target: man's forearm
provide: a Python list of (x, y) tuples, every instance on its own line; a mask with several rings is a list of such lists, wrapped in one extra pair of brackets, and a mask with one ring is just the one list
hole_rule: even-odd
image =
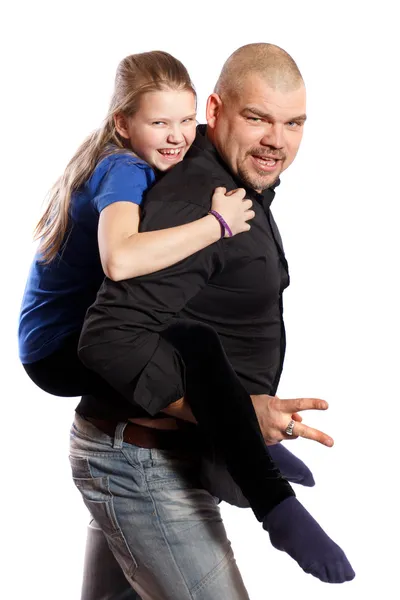
[(172, 403), (162, 411), (160, 411), (172, 417), (183, 420), (198, 424), (187, 401), (183, 397)]

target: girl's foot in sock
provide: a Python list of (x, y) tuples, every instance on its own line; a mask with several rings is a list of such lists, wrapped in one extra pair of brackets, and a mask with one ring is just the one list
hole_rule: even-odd
[(329, 537), (315, 520), (295, 497), (289, 497), (280, 503), (264, 518), (263, 526), (269, 533), (272, 545), (276, 548), (289, 554), (300, 566), (305, 572), (311, 574), (324, 582), (331, 583), (341, 583), (351, 580), (355, 577), (355, 573), (341, 548), (333, 541)]
[(280, 443), (278, 443), (267, 447), (272, 459), (280, 471), (284, 478), (285, 478), (290, 482), (299, 484), (304, 486), (311, 487), (315, 485), (315, 482), (312, 474), (310, 470), (306, 465), (306, 464), (288, 450), (285, 446)]

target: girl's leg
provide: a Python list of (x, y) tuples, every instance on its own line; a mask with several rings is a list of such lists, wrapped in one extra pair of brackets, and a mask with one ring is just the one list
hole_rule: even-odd
[[(316, 521), (297, 500), (288, 483), (285, 496), (285, 488), (264, 441), (251, 400), (229, 362), (216, 332), (210, 327), (194, 321), (182, 321), (178, 320), (162, 334), (178, 349), (185, 364), (185, 394), (200, 428), (223, 456), (230, 474), (247, 499), (258, 520), (263, 521), (263, 526), (269, 533), (272, 544), (278, 549), (286, 552), (307, 572), (325, 582), (340, 583), (354, 579), (355, 573), (341, 548), (330, 539)], [(274, 486), (274, 480), (280, 484)]]
[(92, 395), (102, 399), (106, 398), (108, 403), (112, 403), (114, 412), (120, 410), (126, 415), (126, 410), (129, 405), (125, 399), (119, 394), (105, 381), (93, 371), (85, 367), (78, 357), (77, 351), (79, 334), (73, 334), (64, 340), (62, 346), (55, 352), (41, 360), (27, 364), (22, 365), (33, 382), (44, 391), (55, 396), (64, 397), (76, 397), (86, 395)]
[(64, 340), (62, 345), (59, 349), (48, 356), (36, 362), (23, 365), (26, 372), (33, 382), (44, 391), (55, 396), (66, 397), (75, 397), (90, 393), (98, 386), (99, 377), (84, 366), (78, 357), (77, 350), (79, 335), (74, 333)]
[[(226, 355), (218, 335), (212, 327), (195, 321), (178, 319), (161, 333), (179, 352), (185, 364), (185, 395), (197, 420), (206, 440), (225, 461), (229, 472), (247, 499), (257, 518), (261, 521), (270, 510), (286, 497), (294, 494), (287, 482), (282, 481), (281, 475), (271, 458), (261, 432), (251, 400), (232, 367)], [(280, 485), (274, 487), (273, 480), (280, 480)]]

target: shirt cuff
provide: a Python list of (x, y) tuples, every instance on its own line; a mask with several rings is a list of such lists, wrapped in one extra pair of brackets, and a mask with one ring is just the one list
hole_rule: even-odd
[(179, 354), (167, 341), (160, 337), (158, 346), (149, 362), (141, 372), (135, 383), (135, 387), (132, 398), (135, 403), (142, 407), (152, 416), (158, 413), (177, 400), (184, 396), (184, 389), (185, 369), (184, 364)]

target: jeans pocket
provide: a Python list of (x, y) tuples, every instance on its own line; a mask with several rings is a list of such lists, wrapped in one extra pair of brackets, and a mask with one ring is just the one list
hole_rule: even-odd
[(127, 543), (124, 535), (119, 525), (114, 505), (114, 499), (110, 489), (109, 476), (91, 477), (90, 463), (88, 458), (74, 457), (70, 456), (70, 460), (73, 480), (75, 485), (80, 492), (84, 502), (91, 515), (98, 523), (106, 537), (111, 550), (122, 569), (126, 577), (132, 579), (138, 567), (138, 564), (131, 551)]

